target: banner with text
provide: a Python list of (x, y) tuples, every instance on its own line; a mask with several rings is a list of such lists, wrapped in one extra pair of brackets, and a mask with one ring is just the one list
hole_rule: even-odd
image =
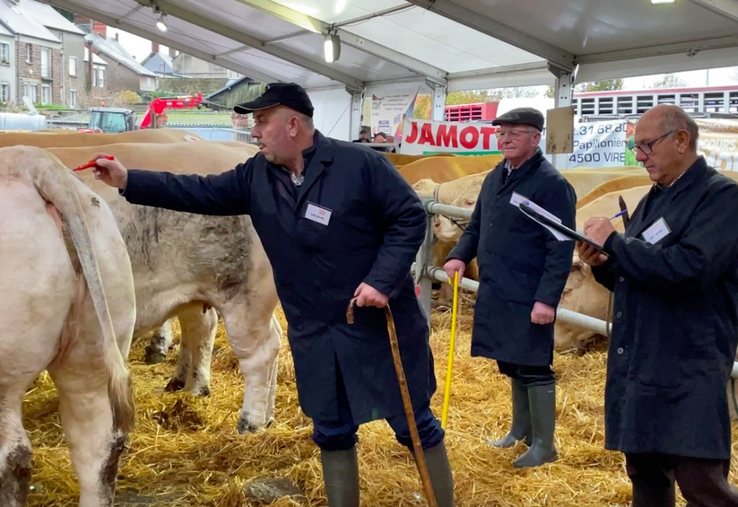
[(709, 165), (720, 171), (738, 171), (738, 133), (726, 133), (706, 132), (702, 131), (699, 135), (698, 142), (698, 153), (704, 156)]
[[(424, 120), (405, 117), (403, 125), (403, 136), (400, 153), (414, 155), (445, 153), (454, 153), (460, 155), (480, 155), (501, 153), (495, 135), (497, 128), (488, 123), (474, 122), (465, 123)], [(574, 124), (574, 153), (563, 155), (566, 159), (566, 166), (559, 169), (569, 169), (577, 167), (601, 167), (624, 166), (629, 160), (629, 138), (632, 134), (632, 129), (626, 120)], [(544, 128), (541, 138), (540, 148), (545, 152), (546, 133)], [(547, 159), (552, 160), (554, 156), (546, 154)]]
[(711, 118), (707, 119), (694, 119), (699, 126), (698, 153), (704, 156), (708, 164), (720, 171), (738, 171), (738, 121), (731, 119), (718, 119)]
[(418, 92), (418, 88), (414, 88), (381, 96), (372, 95), (371, 129), (372, 135), (380, 132), (390, 135), (400, 136), (402, 132), (402, 120), (405, 115), (412, 116), (416, 98)]

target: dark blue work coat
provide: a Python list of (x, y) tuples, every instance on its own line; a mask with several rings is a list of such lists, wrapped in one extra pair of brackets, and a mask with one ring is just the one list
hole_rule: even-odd
[[(299, 399), (303, 411), (311, 418), (324, 421), (337, 420), (337, 367), (342, 375), (355, 424), (404, 413), (389, 342), (384, 309), (369, 307), (355, 308), (355, 325), (346, 323), (346, 311), (356, 289), (363, 281), (390, 298), (403, 363), (414, 407), (428, 402), (436, 388), (426, 320), (416, 297), (410, 267), (423, 240), (427, 215), (419, 198), (386, 157), (365, 146), (326, 138), (317, 131), (314, 138), (314, 151), (305, 170), (305, 180), (298, 189), (294, 211), (283, 194), (277, 171), (284, 170), (269, 163), (261, 153), (225, 173), (205, 177), (130, 170), (124, 196), (133, 203), (209, 215), (230, 215), (249, 214), (272, 265), (277, 291), (288, 322), (288, 337), (294, 360)], [(305, 217), (309, 207), (315, 213), (316, 207), (331, 211), (327, 225)]]
[[(669, 188), (654, 188), (641, 200), (623, 234), (612, 234), (604, 246), (610, 257), (605, 265), (593, 269), (596, 280), (614, 293), (613, 325), (609, 348), (605, 400), (606, 448), (627, 453), (663, 453), (700, 458), (726, 459), (730, 457), (731, 435), (726, 387), (734, 361), (738, 339), (738, 230), (735, 223), (738, 216), (738, 184), (710, 168), (702, 157)], [(643, 238), (662, 217), (670, 233), (651, 244)]]
[(479, 287), (475, 307), (471, 354), (521, 365), (545, 366), (553, 363), (553, 324), (541, 325), (531, 323), (531, 312), (536, 301), (557, 307), (569, 274), (575, 245), (573, 241), (557, 241), (553, 235), (539, 224), (526, 216), (511, 201), (514, 192), (559, 217), (567, 227), (575, 228), (576, 195), (573, 188), (545, 158), (540, 150), (518, 169), (513, 170), (507, 181), (503, 181), (505, 161), (501, 162), (485, 179), (469, 225), (448, 258), (464, 260), (467, 264), (476, 256), (479, 268)]

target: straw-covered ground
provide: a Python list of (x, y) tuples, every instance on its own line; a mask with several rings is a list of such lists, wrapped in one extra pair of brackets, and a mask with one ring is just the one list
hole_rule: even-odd
[[(148, 366), (143, 363), (144, 339), (136, 344), (130, 358), (137, 404), (137, 428), (131, 436), (119, 474), (116, 506), (198, 506), (239, 507), (262, 504), (247, 499), (243, 489), (251, 480), (263, 478), (290, 478), (306, 496), (280, 499), (271, 506), (326, 505), (317, 448), (310, 439), (311, 423), (298, 408), (292, 362), (286, 340), (280, 354), (275, 426), (254, 435), (238, 435), (235, 429), (242, 398), (242, 378), (220, 326), (212, 370), (211, 397), (203, 399), (161, 392), (173, 368), (174, 353), (164, 365)], [(629, 505), (630, 490), (621, 455), (603, 450), (603, 393), (605, 374), (605, 353), (603, 349), (580, 357), (556, 354), (554, 366), (559, 380), (557, 442), (561, 460), (537, 469), (515, 470), (510, 462), (525, 449), (521, 443), (514, 449), (500, 450), (485, 446), (486, 438), (502, 436), (510, 422), (510, 386), (491, 361), (469, 358), (471, 311), (462, 310), (454, 364), (451, 400), (446, 441), (455, 478), (457, 506), (601, 507)], [(33, 489), (28, 505), (35, 507), (75, 507), (77, 487), (58, 420), (55, 388), (45, 374), (26, 397), (24, 421), (34, 447)], [(379, 421), (361, 427), (359, 447), (363, 506), (425, 506), (419, 476), (408, 452), (396, 442), (386, 423)], [(441, 415), (451, 319), (450, 313), (433, 316), (433, 341), (439, 390), (434, 399), (434, 410)]]

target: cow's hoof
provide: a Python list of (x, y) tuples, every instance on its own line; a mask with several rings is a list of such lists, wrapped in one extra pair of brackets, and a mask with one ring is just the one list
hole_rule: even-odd
[(210, 396), (211, 392), (210, 391), (209, 386), (204, 386), (202, 387), (197, 389), (193, 391), (193, 395), (200, 397), (206, 397)]
[(239, 419), (238, 425), (237, 426), (237, 430), (239, 434), (250, 433), (255, 433), (262, 429), (264, 425), (259, 425), (250, 420), (246, 417), (242, 415)]
[(185, 385), (185, 382), (179, 379), (175, 378), (171, 379), (165, 388), (165, 392), (174, 392), (179, 391), (183, 389)]
[(145, 355), (144, 360), (146, 365), (152, 365), (162, 363), (166, 359), (166, 355), (159, 350), (149, 345), (145, 349)]

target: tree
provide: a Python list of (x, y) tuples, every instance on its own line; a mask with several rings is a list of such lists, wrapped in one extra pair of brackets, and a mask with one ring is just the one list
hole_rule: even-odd
[(606, 80), (593, 82), (583, 83), (579, 84), (575, 86), (575, 90), (580, 92), (609, 91), (622, 90), (623, 86), (623, 79), (613, 79), (611, 80)]
[(494, 90), (471, 90), (469, 91), (456, 91), (448, 93), (446, 101), (446, 105), (458, 105), (498, 101), (502, 96)]
[(556, 85), (551, 84), (552, 85), (548, 85), (547, 89), (544, 95), (547, 98), (555, 98), (556, 91), (555, 86)]
[(734, 67), (733, 70), (733, 71), (730, 77), (733, 80), (738, 81), (738, 67)]
[(668, 73), (655, 79), (649, 88), (671, 88), (684, 87), (687, 83), (681, 78), (677, 75), (673, 73)]
[(502, 98), (520, 98), (533, 97), (537, 96), (537, 92), (534, 88), (530, 87), (520, 86), (512, 87), (503, 88), (497, 91)]
[(116, 104), (120, 103), (125, 105), (129, 105), (140, 104), (142, 101), (141, 97), (134, 91), (128, 90), (124, 90), (117, 93), (115, 100)]
[(422, 119), (430, 119), (431, 95), (418, 95), (416, 99), (414, 108), (413, 113), (413, 118)]

